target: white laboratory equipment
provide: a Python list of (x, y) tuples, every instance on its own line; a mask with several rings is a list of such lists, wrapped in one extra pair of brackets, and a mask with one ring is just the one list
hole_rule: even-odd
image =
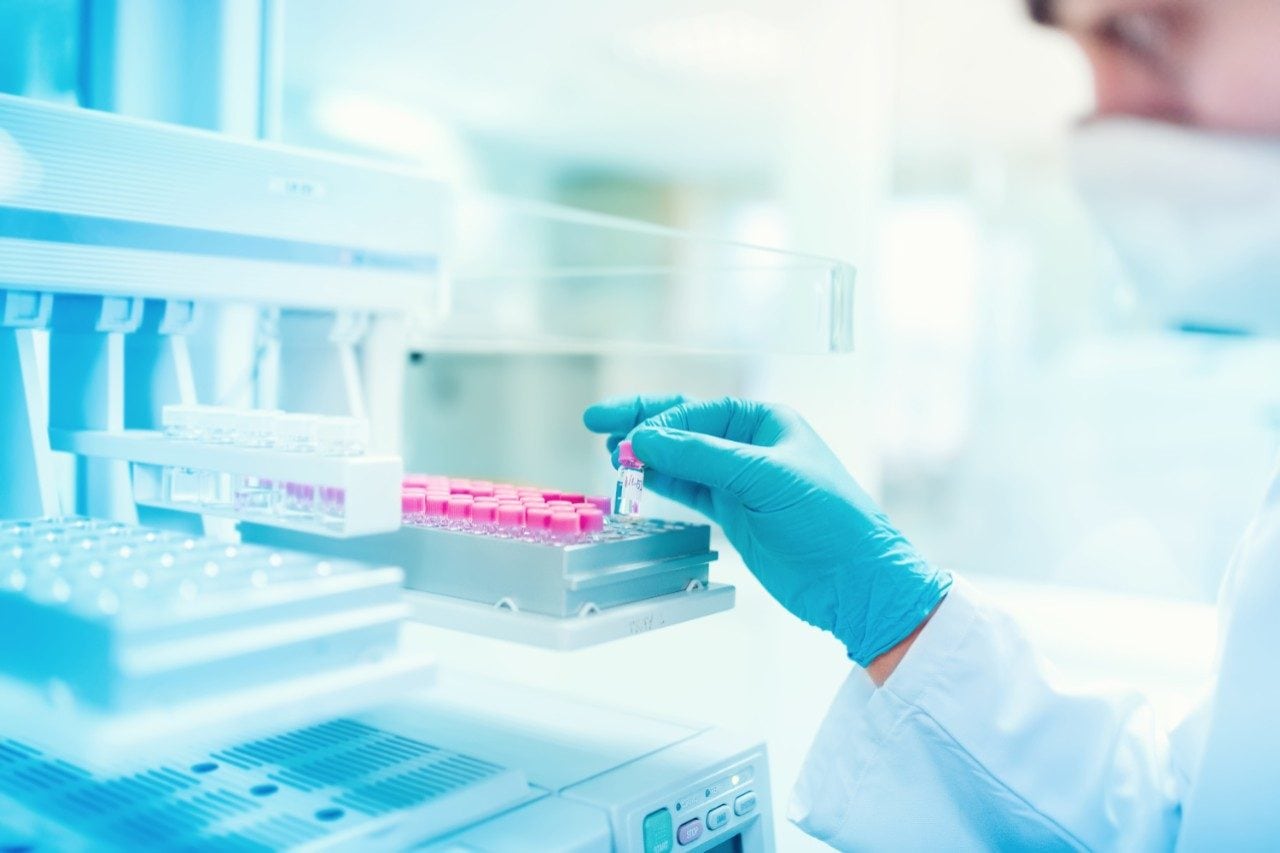
[[(618, 640), (731, 608), (734, 588), (715, 580), (709, 527), (650, 519), (606, 520), (584, 501), (545, 536), (503, 529), (496, 508), (477, 526), (402, 522), (401, 400), (408, 341), (444, 348), (524, 347), (717, 346), (843, 351), (849, 347), (852, 270), (836, 262), (703, 241), (657, 229), (534, 206), (504, 207), (507, 223), (554, 222), (680, 244), (672, 269), (592, 269), (606, 290), (639, 304), (676, 291), (708, 308), (637, 341), (609, 326), (578, 327), (560, 312), (484, 313), (495, 299), (529, 300), (590, 278), (584, 270), (522, 268), (490, 253), (483, 269), (463, 262), (469, 202), (415, 172), (0, 95), (0, 478), (0, 848), (393, 849), (419, 845), (434, 851), (772, 851), (768, 761), (763, 744), (709, 726), (660, 720), (455, 672), (405, 635), (407, 619), (561, 650)], [(227, 356), (188, 344), (205, 314), (230, 307), (244, 310), (252, 327), (253, 406), (227, 407), (195, 399), (200, 360)], [(724, 322), (715, 307), (733, 281), (751, 280), (752, 314), (772, 315), (768, 337), (739, 338), (750, 317)], [(297, 337), (307, 337), (306, 358), (290, 356)]]

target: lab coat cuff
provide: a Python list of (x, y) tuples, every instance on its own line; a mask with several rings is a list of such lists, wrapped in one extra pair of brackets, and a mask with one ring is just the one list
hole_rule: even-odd
[(918, 696), (930, 687), (929, 681), (950, 667), (949, 661), (973, 626), (976, 614), (968, 589), (958, 578), (886, 685), (878, 690), (861, 668), (852, 671), (835, 698), (807, 756), (792, 796), (788, 817), (810, 835), (831, 842), (839, 838), (854, 810), (863, 781), (883, 771), (884, 764), (893, 760), (885, 751), (893, 748), (887, 745), (911, 711), (911, 703), (896, 691)]
[(922, 706), (930, 692), (938, 690), (940, 685), (950, 685), (954, 655), (964, 646), (966, 637), (972, 632), (979, 617), (978, 593), (962, 578), (956, 577), (947, 595), (916, 639), (907, 653), (881, 688), (891, 693), (907, 705)]

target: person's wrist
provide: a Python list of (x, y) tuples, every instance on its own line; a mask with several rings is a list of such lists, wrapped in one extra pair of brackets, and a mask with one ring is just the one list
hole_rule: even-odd
[(912, 646), (923, 631), (937, 609), (937, 605), (910, 634), (893, 647), (869, 663), (865, 670), (877, 688), (882, 687), (906, 656)]

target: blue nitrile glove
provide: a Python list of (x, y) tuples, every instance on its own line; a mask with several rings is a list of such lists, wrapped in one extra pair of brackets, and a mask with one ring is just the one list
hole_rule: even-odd
[(768, 592), (797, 617), (830, 632), (846, 645), (850, 658), (864, 667), (907, 637), (938, 605), (951, 585), (951, 576), (923, 559), (851, 477), (834, 454), (799, 415), (785, 407), (728, 398), (698, 402), (676, 397), (619, 397), (590, 406), (583, 420), (592, 431), (608, 433), (611, 452), (629, 433), (636, 456), (646, 465), (646, 487), (704, 513), (719, 525)]

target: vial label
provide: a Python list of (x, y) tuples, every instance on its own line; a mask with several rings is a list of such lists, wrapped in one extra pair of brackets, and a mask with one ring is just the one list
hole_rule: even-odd
[(644, 474), (642, 470), (630, 468), (622, 468), (619, 472), (614, 504), (614, 513), (620, 515), (635, 515), (639, 514), (644, 485)]

